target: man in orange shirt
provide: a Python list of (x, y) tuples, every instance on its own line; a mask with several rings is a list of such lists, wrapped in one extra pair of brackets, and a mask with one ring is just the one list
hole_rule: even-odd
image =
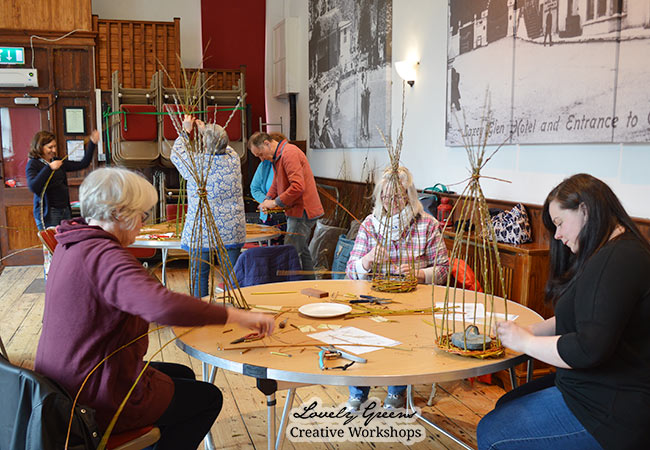
[(273, 164), (275, 175), (265, 200), (257, 207), (264, 212), (279, 208), (284, 208), (287, 219), (287, 230), (288, 234), (285, 239), (285, 243), (292, 245), (296, 248), (301, 260), (303, 271), (313, 271), (313, 264), (308, 246), (308, 240), (317, 219), (323, 215), (324, 211), (317, 190), (313, 174), (305, 154), (296, 146), (291, 144), (286, 140), (278, 142), (265, 133), (257, 132), (249, 138), (248, 145), (253, 155), (263, 160), (270, 160)]

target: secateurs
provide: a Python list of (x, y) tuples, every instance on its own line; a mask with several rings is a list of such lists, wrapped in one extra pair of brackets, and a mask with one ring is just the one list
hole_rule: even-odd
[(359, 299), (351, 300), (348, 302), (352, 304), (366, 303), (379, 304), (383, 304), (392, 303), (392, 299), (386, 298), (381, 298), (370, 295), (365, 295), (361, 294)]
[(231, 342), (230, 344), (236, 344), (244, 342), (249, 342), (259, 340), (265, 337), (261, 334), (257, 333), (250, 333)]
[[(321, 370), (331, 370), (338, 369), (345, 370), (351, 366), (356, 362), (362, 363), (366, 363), (368, 361), (366, 359), (357, 356), (343, 351), (338, 349), (333, 346), (318, 346), (321, 350), (319, 353), (319, 366)], [(325, 360), (337, 359), (339, 358), (343, 358), (351, 361), (349, 363), (337, 366), (331, 367), (325, 367)]]

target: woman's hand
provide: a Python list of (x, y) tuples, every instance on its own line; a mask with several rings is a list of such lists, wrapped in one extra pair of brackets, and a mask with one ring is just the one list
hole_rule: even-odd
[(362, 265), (365, 270), (370, 270), (371, 266), (375, 262), (377, 250), (377, 246), (375, 246), (365, 255), (361, 258)]
[(228, 307), (227, 310), (228, 314), (227, 323), (235, 323), (253, 330), (262, 335), (271, 335), (274, 330), (275, 324), (273, 316), (269, 314), (251, 312), (242, 310), (232, 307)]
[[(407, 263), (406, 264), (402, 264), (400, 268), (399, 269), (399, 273), (402, 274), (408, 274), (412, 273), (412, 265)], [(416, 272), (416, 276), (418, 283), (424, 283), (425, 281), (425, 275), (423, 270), (419, 269), (418, 269), (414, 272)]]
[(188, 134), (192, 132), (193, 127), (194, 123), (197, 119), (191, 115), (187, 114), (185, 114), (183, 118), (183, 124), (182, 122), (183, 130), (187, 132)]
[(52, 160), (49, 164), (50, 169), (54, 171), (57, 170), (62, 166), (63, 162), (62, 160)]
[(496, 330), (497, 334), (504, 346), (509, 348), (517, 352), (527, 353), (528, 345), (530, 341), (534, 336), (529, 330), (518, 325), (513, 321), (502, 321), (497, 323)]
[(90, 139), (94, 144), (97, 144), (99, 141), (100, 135), (98, 131), (96, 130), (94, 130), (91, 132)]

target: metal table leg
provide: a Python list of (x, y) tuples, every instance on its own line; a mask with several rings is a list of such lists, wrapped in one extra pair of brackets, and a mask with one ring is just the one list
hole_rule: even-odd
[(533, 359), (531, 358), (529, 358), (527, 362), (527, 372), (526, 381), (527, 383), (531, 381), (532, 381), (533, 375)]
[(451, 434), (432, 422), (416, 412), (414, 403), (413, 398), (412, 385), (408, 385), (406, 399), (407, 397), (407, 411), (412, 410), (417, 418), (424, 422), (450, 439), (466, 450), (475, 450)]
[(279, 450), (282, 446), (285, 433), (285, 429), (287, 424), (287, 418), (292, 406), (294, 400), (295, 394), (295, 388), (289, 388), (287, 392), (287, 396), (284, 407), (278, 432), (276, 439), (275, 446), (275, 450)]
[(277, 390), (277, 380), (263, 379), (257, 378), (257, 388), (266, 396), (267, 402), (267, 446), (268, 450), (273, 450), (276, 439), (276, 418), (275, 411), (276, 399), (275, 394)]
[(162, 282), (163, 286), (166, 286), (166, 262), (168, 253), (168, 249), (167, 248), (163, 248), (161, 249), (162, 253)]
[[(208, 363), (202, 362), (202, 377), (203, 381), (209, 381), (210, 383), (214, 383), (216, 372), (216, 367), (212, 366)], [(210, 431), (209, 430), (205, 438), (205, 446), (206, 450), (215, 450), (216, 448)]]
[(514, 367), (510, 367), (508, 370), (510, 378), (511, 384), (513, 391), (518, 385), (515, 370), (515, 368)]

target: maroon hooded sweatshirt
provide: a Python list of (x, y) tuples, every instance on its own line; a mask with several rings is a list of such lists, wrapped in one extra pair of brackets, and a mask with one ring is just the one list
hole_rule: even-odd
[[(147, 273), (134, 256), (122, 247), (115, 236), (96, 226), (89, 226), (80, 218), (63, 222), (57, 229), (58, 244), (54, 253), (47, 281), (43, 325), (35, 361), (35, 370), (57, 381), (74, 397), (86, 376), (96, 364), (115, 350), (148, 331), (149, 321), (164, 325), (190, 326), (225, 323), (228, 314), (223, 306), (210, 305), (190, 296), (169, 291)], [(78, 401), (95, 409), (97, 422), (101, 428), (105, 429), (145, 363), (143, 359), (148, 347), (148, 338), (144, 337), (113, 355), (90, 377)], [(174, 384), (168, 376), (149, 367), (142, 376), (120, 416), (114, 431), (118, 432), (153, 424), (168, 407), (174, 392)]]

